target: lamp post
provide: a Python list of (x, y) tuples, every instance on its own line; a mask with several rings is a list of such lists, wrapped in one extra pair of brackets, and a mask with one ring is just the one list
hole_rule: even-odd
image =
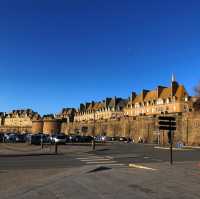
[(95, 148), (95, 122), (96, 124), (95, 115), (96, 111), (94, 109), (94, 118), (93, 123), (94, 121), (93, 126), (93, 134), (92, 145), (92, 149), (94, 152)]

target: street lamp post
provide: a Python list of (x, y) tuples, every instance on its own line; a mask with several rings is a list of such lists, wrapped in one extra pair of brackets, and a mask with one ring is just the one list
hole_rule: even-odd
[(95, 124), (96, 122), (95, 117), (95, 113), (96, 113), (94, 109), (94, 118), (93, 122), (94, 120), (93, 127), (93, 134), (92, 145), (92, 149), (94, 152), (95, 148), (95, 143), (96, 145), (95, 140)]
[(188, 124), (189, 122), (187, 117), (186, 123), (187, 127), (186, 128), (186, 140), (188, 146), (189, 141), (188, 130), (189, 132)]

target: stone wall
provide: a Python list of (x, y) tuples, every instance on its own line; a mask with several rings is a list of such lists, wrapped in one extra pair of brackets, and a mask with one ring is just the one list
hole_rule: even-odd
[[(134, 118), (132, 117), (124, 118), (120, 120), (106, 121), (95, 121), (95, 135), (102, 135), (104, 134), (108, 136), (120, 136), (129, 137), (133, 139), (137, 142), (140, 137), (148, 143), (156, 143), (160, 142), (162, 144), (167, 144), (168, 142), (167, 131), (158, 131), (158, 121), (157, 117), (149, 117), (142, 116)], [(177, 129), (174, 133), (174, 142), (182, 141), (186, 144), (191, 145), (200, 145), (200, 113), (187, 113), (185, 114), (179, 114), (173, 115), (176, 117), (177, 125)], [(61, 132), (68, 134), (78, 132), (80, 132), (80, 134), (93, 135), (94, 131), (94, 122), (81, 123), (75, 122), (73, 123), (62, 123)]]
[(24, 127), (12, 126), (0, 126), (0, 133), (30, 133), (31, 131), (31, 126)]

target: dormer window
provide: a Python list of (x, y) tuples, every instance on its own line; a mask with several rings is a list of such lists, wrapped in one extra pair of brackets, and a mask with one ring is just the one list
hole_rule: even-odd
[(140, 106), (139, 102), (138, 104), (137, 102), (135, 105), (135, 108), (139, 108)]
[(157, 101), (157, 105), (159, 105), (163, 104), (163, 99), (158, 99)]

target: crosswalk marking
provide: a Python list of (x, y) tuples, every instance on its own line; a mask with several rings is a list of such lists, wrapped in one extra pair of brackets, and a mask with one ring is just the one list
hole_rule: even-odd
[(110, 158), (103, 157), (95, 156), (93, 157), (89, 157), (79, 158), (75, 158), (82, 161), (84, 160), (97, 159), (108, 159), (109, 161)]
[[(127, 166), (125, 164), (119, 163), (110, 163), (106, 164), (103, 165), (107, 166)], [(98, 166), (102, 166), (100, 163), (99, 165), (95, 165)]]
[(93, 159), (83, 160), (80, 161), (87, 162), (100, 161), (109, 161), (111, 159), (104, 159), (106, 158), (100, 159), (95, 159), (97, 158)]
[(118, 166), (125, 166), (125, 164), (122, 164), (114, 160), (115, 159), (111, 156), (100, 156), (92, 154), (88, 155), (88, 153), (86, 157), (86, 154), (81, 154), (81, 158), (80, 156), (76, 158), (78, 160), (85, 163), (85, 164), (89, 165), (102, 166), (102, 165), (109, 166), (117, 167)]
[(99, 161), (101, 162), (95, 161), (97, 162), (86, 162), (86, 164), (103, 164), (112, 163), (116, 163), (118, 161), (105, 161), (103, 162)]

